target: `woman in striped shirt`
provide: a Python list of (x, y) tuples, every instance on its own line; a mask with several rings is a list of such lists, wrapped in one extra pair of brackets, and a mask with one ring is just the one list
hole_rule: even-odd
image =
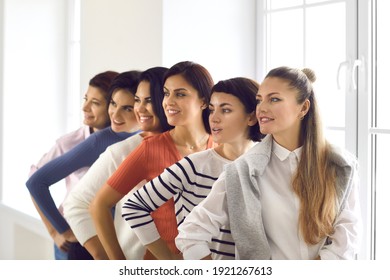
[[(251, 148), (255, 143), (261, 139), (258, 123), (255, 116), (256, 102), (256, 96), (258, 89), (258, 83), (246, 78), (234, 78), (227, 80), (221, 81), (213, 87), (209, 107), (210, 111), (209, 122), (214, 142), (220, 144), (215, 148), (189, 155), (168, 168), (161, 174), (131, 196), (122, 208), (122, 216), (130, 225), (144, 245), (148, 245), (160, 239), (160, 235), (150, 214), (173, 197), (175, 202), (177, 224), (180, 225), (193, 208), (207, 196), (213, 184), (223, 170), (224, 165), (231, 162)], [(234, 259), (235, 253), (235, 246), (230, 234), (229, 228), (221, 227), (210, 240), (214, 259)], [(164, 246), (151, 252), (158, 256), (163, 254)]]

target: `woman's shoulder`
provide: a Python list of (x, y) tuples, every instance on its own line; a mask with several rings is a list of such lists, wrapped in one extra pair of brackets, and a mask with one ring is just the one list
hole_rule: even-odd
[(271, 153), (272, 145), (272, 136), (266, 136), (262, 141), (255, 144), (252, 148), (232, 162), (225, 166), (225, 170), (228, 172), (240, 174), (249, 174), (248, 173), (255, 175), (262, 174), (265, 168), (269, 161)]
[(89, 127), (84, 125), (75, 130), (74, 130), (63, 135), (56, 140), (56, 144), (60, 146), (69, 147), (71, 147), (81, 142), (90, 136)]
[(272, 136), (269, 135), (264, 138), (261, 142), (258, 142), (251, 147), (248, 151), (235, 160), (234, 162), (246, 162), (257, 161), (261, 158), (263, 157), (265, 158), (269, 158), (271, 153), (272, 145)]
[(196, 152), (189, 155), (185, 157), (187, 159), (195, 163), (199, 164), (208, 165), (219, 164), (219, 163), (223, 164), (232, 162), (232, 161), (225, 158), (218, 154), (214, 147), (203, 151)]
[(356, 167), (357, 165), (357, 159), (355, 155), (346, 149), (339, 146), (333, 144), (329, 144), (329, 159), (335, 164), (341, 167), (348, 166)]
[(128, 153), (135, 149), (143, 140), (143, 138), (139, 133), (119, 142), (115, 143), (114, 144), (107, 147), (107, 150), (111, 152), (113, 154), (119, 154)]
[(168, 130), (165, 132), (148, 136), (144, 137), (142, 142), (145, 144), (150, 145), (164, 145), (168, 142), (169, 143), (173, 142), (173, 141)]

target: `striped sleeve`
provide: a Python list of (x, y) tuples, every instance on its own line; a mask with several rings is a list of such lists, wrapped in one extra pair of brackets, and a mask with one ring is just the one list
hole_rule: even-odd
[(122, 208), (122, 217), (131, 227), (144, 245), (149, 244), (160, 238), (158, 231), (150, 214), (182, 190), (181, 177), (174, 171), (175, 164), (171, 167), (165, 169), (163, 173), (145, 185), (133, 194), (129, 198), (124, 204)]
[(204, 199), (210, 191), (212, 185), (217, 178), (197, 171), (194, 163), (188, 156), (168, 168), (161, 174), (148, 183), (132, 195), (122, 207), (122, 216), (125, 220), (135, 232), (144, 245), (155, 241), (160, 237), (153, 220), (151, 213), (173, 197), (175, 202), (176, 218), (178, 225), (180, 224), (196, 205)]

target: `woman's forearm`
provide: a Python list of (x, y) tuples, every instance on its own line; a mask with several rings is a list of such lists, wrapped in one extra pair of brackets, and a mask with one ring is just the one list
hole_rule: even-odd
[(104, 249), (102, 244), (99, 239), (97, 235), (89, 239), (84, 243), (84, 246), (92, 256), (95, 260), (107, 260), (108, 258), (107, 254)]
[(124, 196), (113, 189), (109, 185), (105, 184), (99, 191), (91, 202), (90, 207), (91, 215), (95, 225), (98, 237), (101, 243), (109, 258), (110, 259), (125, 259), (125, 256), (122, 250), (117, 237), (111, 210), (120, 200)]
[(117, 238), (113, 220), (112, 215), (110, 209), (101, 209), (101, 207), (93, 207), (91, 215), (92, 215), (95, 225), (97, 231), (98, 237), (102, 244), (104, 249), (107, 254), (109, 259), (125, 259), (125, 256), (120, 246)]
[(164, 240), (160, 239), (157, 240), (147, 245), (146, 246), (149, 251), (158, 259), (163, 260), (182, 259), (181, 255), (177, 255), (172, 253)]

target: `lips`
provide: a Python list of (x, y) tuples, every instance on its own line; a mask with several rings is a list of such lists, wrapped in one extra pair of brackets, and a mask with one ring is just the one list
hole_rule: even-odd
[(152, 119), (152, 117), (150, 116), (139, 116), (139, 121), (142, 123), (146, 122)]
[(220, 128), (211, 128), (212, 135), (213, 134), (218, 134), (223, 130)]
[(175, 115), (179, 113), (181, 111), (173, 109), (172, 109), (168, 109), (166, 110), (169, 115)]
[(259, 120), (260, 124), (265, 124), (274, 120), (274, 119), (267, 117), (260, 117)]
[(121, 122), (116, 120), (113, 120), (112, 123), (117, 126), (119, 126), (125, 124), (125, 122)]
[(84, 115), (84, 119), (93, 119), (94, 117), (95, 116), (88, 115)]

